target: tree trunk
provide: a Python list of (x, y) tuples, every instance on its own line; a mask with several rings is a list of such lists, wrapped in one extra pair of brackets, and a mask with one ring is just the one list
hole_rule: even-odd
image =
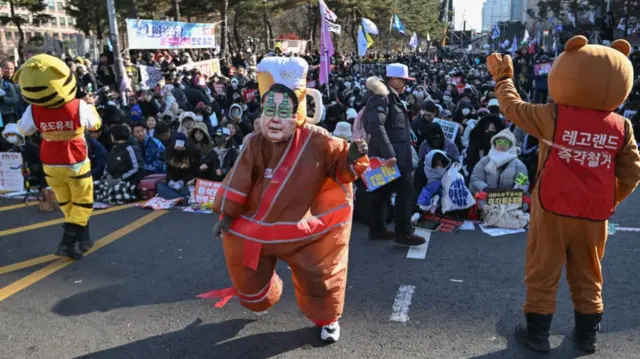
[(132, 1), (132, 18), (137, 19), (139, 17), (138, 12), (138, 6), (137, 1)]
[(180, 11), (179, 0), (173, 0), (173, 8), (175, 16), (175, 21), (180, 21)]
[(264, 41), (265, 51), (267, 51), (268, 52), (271, 47), (269, 36), (269, 29), (268, 29), (266, 20), (267, 16), (267, 11), (268, 10), (264, 9), (263, 14), (263, 20), (264, 26), (263, 24), (264, 36)]
[(223, 0), (222, 4), (221, 15), (221, 21), (222, 19), (221, 28), (221, 38), (220, 51), (224, 54), (227, 48), (228, 37), (228, 29), (227, 31), (228, 23), (228, 14), (229, 0)]
[(358, 18), (355, 7), (353, 10), (353, 17), (351, 20), (351, 35), (354, 45), (356, 58), (358, 59), (358, 62), (360, 62), (360, 59), (358, 51), (358, 31), (359, 29), (358, 25), (359, 23)]
[(237, 51), (241, 52), (242, 50), (242, 42), (241, 42), (238, 30), (238, 15), (239, 15), (237, 11), (235, 11), (234, 15), (233, 30), (234, 38), (236, 43), (237, 49)]
[(97, 39), (101, 41), (103, 40), (104, 30), (101, 17), (101, 12), (99, 11), (97, 11), (95, 21), (96, 19), (96, 35)]
[[(19, 20), (14, 22), (16, 26), (19, 33), (18, 50), (19, 60), (20, 64), (24, 62), (24, 45), (25, 41), (24, 36), (24, 30), (22, 29), (22, 25)], [(9, 1), (10, 9), (10, 15), (12, 19), (16, 18), (15, 10), (13, 1)]]

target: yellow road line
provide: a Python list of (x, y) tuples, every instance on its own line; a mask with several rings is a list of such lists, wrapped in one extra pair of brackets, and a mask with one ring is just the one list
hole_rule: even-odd
[(0, 275), (31, 267), (44, 263), (50, 262), (57, 259), (62, 258), (53, 254), (44, 256), (35, 258), (28, 260), (1, 267), (0, 268)]
[(40, 203), (36, 201), (34, 202), (23, 203), (11, 205), (2, 207), (0, 207), (0, 212), (16, 209), (23, 208), (36, 205)]
[[(22, 232), (41, 228), (51, 226), (58, 224), (64, 223), (64, 218), (60, 218), (52, 220), (46, 221), (24, 226), (1, 231), (0, 232), (0, 237), (8, 236), (9, 235)], [(133, 207), (129, 204), (125, 205), (111, 207), (106, 209), (94, 211), (92, 217), (114, 212)]]
[[(0, 289), (0, 302), (56, 272), (75, 262), (74, 260), (67, 258), (61, 258), (41, 269), (5, 287)], [(138, 220), (113, 232), (99, 240), (84, 256), (88, 256), (101, 248), (119, 239), (132, 232), (153, 221), (168, 212), (166, 211), (155, 211)]]

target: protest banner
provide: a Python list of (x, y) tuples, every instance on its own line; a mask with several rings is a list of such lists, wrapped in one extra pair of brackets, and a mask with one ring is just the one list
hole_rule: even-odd
[(534, 74), (537, 76), (541, 76), (548, 75), (552, 67), (552, 63), (544, 63), (542, 64), (538, 64), (534, 65)]
[(370, 165), (365, 171), (362, 176), (362, 178), (368, 191), (373, 191), (387, 184), (400, 177), (400, 173), (397, 165), (392, 168), (382, 166), (383, 159), (375, 157), (370, 159)]
[(24, 179), (22, 171), (23, 160), (21, 153), (0, 153), (0, 190), (5, 191), (24, 191)]
[(213, 203), (216, 193), (221, 184), (220, 182), (217, 182), (200, 179), (197, 178), (194, 193), (194, 203), (198, 203), (202, 204)]
[(457, 231), (459, 227), (463, 225), (465, 221), (458, 220), (448, 217), (437, 214), (429, 213), (424, 213), (421, 219), (418, 223), (418, 227), (433, 230), (439, 232), (449, 233), (453, 233)]
[(178, 198), (169, 200), (161, 197), (153, 197), (142, 204), (141, 207), (146, 208), (150, 208), (154, 210), (167, 210), (172, 208), (176, 206), (183, 198)]
[(199, 72), (208, 77), (210, 77), (217, 73), (220, 73), (220, 66), (219, 59), (212, 59), (208, 60), (190, 63), (180, 66), (176, 68), (178, 71), (183, 70), (190, 70), (195, 69)]
[(221, 96), (226, 96), (226, 88), (224, 84), (214, 84), (214, 88), (216, 95)]
[(153, 89), (163, 78), (163, 74), (161, 70), (156, 68), (152, 66), (139, 66), (139, 70), (142, 83), (146, 85), (149, 89)]
[(154, 20), (130, 19), (126, 19), (128, 46), (129, 49), (174, 49), (197, 48), (212, 48), (216, 47), (215, 40), (215, 24), (191, 23)]
[(455, 142), (456, 137), (459, 129), (459, 125), (457, 123), (450, 121), (439, 119), (434, 119), (434, 122), (439, 123), (445, 135), (450, 141)]
[(253, 101), (254, 97), (259, 94), (257, 89), (244, 89), (243, 88), (242, 93), (244, 100), (244, 102), (247, 103)]
[(509, 189), (499, 189), (491, 190), (491, 189), (486, 191), (487, 193), (487, 205), (507, 205), (516, 204), (520, 207), (517, 208), (522, 208), (523, 202), (523, 190)]

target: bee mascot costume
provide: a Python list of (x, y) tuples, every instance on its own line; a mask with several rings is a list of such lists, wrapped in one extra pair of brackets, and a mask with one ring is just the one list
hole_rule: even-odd
[(64, 233), (56, 254), (79, 260), (93, 245), (88, 232), (88, 222), (93, 209), (93, 182), (85, 137), (85, 130), (97, 130), (101, 125), (101, 120), (94, 107), (76, 97), (77, 84), (74, 75), (63, 61), (50, 55), (42, 54), (30, 58), (15, 74), (13, 80), (19, 84), (23, 98), (30, 104), (18, 124), (20, 132), (28, 137), (39, 131), (42, 139), (40, 156), (47, 182), (54, 192), (65, 217)]
[(523, 102), (515, 89), (513, 81), (513, 63), (508, 55), (493, 54), (487, 60), (488, 67), (496, 82), (496, 92), (502, 113), (519, 127), (540, 140), (537, 182), (532, 199), (532, 212), (526, 253), (525, 282), (527, 290), (524, 308), (526, 322), (516, 328), (516, 337), (532, 350), (550, 352), (549, 329), (556, 306), (557, 289), (564, 265), (575, 311), (575, 337), (579, 350), (593, 353), (596, 349), (596, 336), (603, 313), (601, 261), (603, 257), (607, 238), (607, 221), (621, 201), (631, 194), (640, 180), (640, 158), (630, 121), (613, 112), (625, 101), (633, 86), (633, 67), (628, 58), (631, 48), (626, 40), (617, 40), (610, 46), (590, 45), (584, 36), (576, 36), (566, 43), (565, 50), (554, 62), (548, 76), (549, 93), (555, 103), (534, 105)]

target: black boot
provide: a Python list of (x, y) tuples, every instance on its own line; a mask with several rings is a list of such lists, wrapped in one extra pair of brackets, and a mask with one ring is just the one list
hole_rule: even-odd
[(79, 235), (81, 235), (81, 231), (82, 227), (71, 223), (63, 223), (64, 233), (62, 239), (55, 254), (59, 256), (68, 257), (74, 259), (81, 259), (83, 255), (81, 251), (80, 251), (76, 242)]
[(89, 229), (89, 224), (87, 223), (88, 224), (84, 227), (80, 227), (82, 228), (82, 232), (80, 237), (79, 238), (79, 247), (82, 252), (85, 253), (90, 249), (92, 248), (95, 243), (91, 238), (90, 236)]
[(549, 352), (551, 349), (549, 341), (549, 329), (552, 321), (553, 315), (548, 315), (533, 313), (526, 313), (526, 323), (519, 323), (515, 331), (515, 336), (520, 343), (535, 351), (542, 352)]
[(574, 336), (578, 349), (587, 353), (594, 353), (597, 348), (596, 337), (599, 330), (602, 317), (602, 313), (594, 314), (585, 314), (575, 311), (575, 327)]

